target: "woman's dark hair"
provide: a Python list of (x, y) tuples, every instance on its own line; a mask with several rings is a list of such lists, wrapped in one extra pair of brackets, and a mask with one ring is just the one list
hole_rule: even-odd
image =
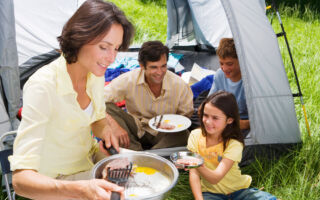
[(126, 17), (124, 13), (115, 5), (109, 2), (105, 2), (101, 0), (88, 0), (84, 2), (64, 26), (61, 35), (57, 38), (60, 44), (60, 48), (63, 54), (66, 59), (67, 63), (71, 64), (76, 62), (77, 60), (78, 53), (81, 47), (91, 42), (100, 37), (103, 37), (105, 33), (109, 31), (113, 23), (114, 24), (120, 24), (123, 28), (124, 33), (123, 37), (123, 41), (119, 49), (119, 51), (127, 50), (130, 44), (134, 34), (134, 28), (130, 21)]
[(227, 124), (227, 125), (222, 133), (223, 144), (224, 150), (225, 150), (227, 142), (231, 139), (233, 139), (237, 140), (243, 144), (244, 146), (244, 139), (242, 134), (240, 130), (240, 117), (239, 115), (237, 102), (233, 94), (225, 91), (219, 91), (212, 94), (204, 100), (200, 106), (198, 113), (199, 113), (200, 125), (202, 132), (203, 136), (207, 136), (207, 134), (208, 134), (206, 130), (203, 122), (204, 108), (207, 103), (209, 103), (220, 110), (225, 114), (227, 118), (232, 118), (233, 120), (232, 124)]
[(163, 45), (163, 43), (159, 41), (150, 41), (143, 43), (139, 51), (138, 60), (145, 68), (148, 61), (154, 62), (160, 60), (161, 56), (164, 54), (165, 54), (168, 61), (169, 51), (169, 50), (167, 46)]

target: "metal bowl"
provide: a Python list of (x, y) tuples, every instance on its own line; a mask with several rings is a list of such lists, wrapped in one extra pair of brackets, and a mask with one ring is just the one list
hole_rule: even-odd
[[(186, 168), (190, 169), (191, 168), (196, 168), (200, 166), (204, 163), (204, 160), (199, 154), (187, 151), (184, 151), (180, 152), (171, 153), (170, 158), (177, 168), (181, 169)], [(188, 157), (195, 158), (199, 159), (200, 161), (201, 162), (196, 165), (190, 165), (178, 164), (177, 161), (179, 159), (187, 159)]]
[(94, 167), (92, 171), (92, 178), (102, 178), (102, 172), (106, 165), (110, 162), (115, 159), (122, 158), (126, 158), (134, 164), (138, 166), (148, 167), (153, 168), (159, 171), (165, 175), (170, 179), (171, 183), (165, 190), (146, 196), (138, 197), (126, 197), (125, 200), (133, 200), (131, 199), (140, 200), (159, 200), (163, 199), (167, 197), (170, 191), (176, 184), (178, 179), (179, 173), (173, 163), (166, 159), (157, 155), (149, 153), (143, 152), (132, 152), (128, 153), (113, 155), (102, 160), (97, 163)]

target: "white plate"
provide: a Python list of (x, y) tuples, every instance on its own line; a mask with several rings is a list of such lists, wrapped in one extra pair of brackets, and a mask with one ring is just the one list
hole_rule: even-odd
[[(175, 114), (164, 114), (162, 120), (162, 122), (167, 122), (167, 123), (175, 126), (175, 128), (170, 130), (158, 128), (158, 129), (153, 125), (155, 121), (155, 117), (149, 120), (149, 126), (153, 129), (160, 132), (177, 132), (185, 130), (191, 125), (191, 120), (188, 118), (184, 116)], [(157, 123), (160, 118), (160, 115), (156, 117), (157, 119)]]

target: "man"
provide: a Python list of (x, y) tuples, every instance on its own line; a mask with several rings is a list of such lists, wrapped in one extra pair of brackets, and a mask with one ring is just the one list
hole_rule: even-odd
[(244, 88), (243, 83), (241, 77), (241, 73), (238, 59), (235, 47), (234, 40), (231, 38), (222, 38), (220, 41), (219, 46), (216, 52), (219, 58), (220, 65), (220, 69), (216, 73), (214, 77), (214, 81), (209, 93), (209, 95), (219, 90), (227, 91), (235, 95), (238, 105), (240, 117), (240, 127), (245, 136), (250, 128), (250, 126)]
[[(148, 122), (153, 117), (164, 114), (176, 114), (183, 115), (187, 117), (191, 117), (193, 110), (193, 96), (190, 87), (178, 76), (167, 70), (167, 64), (169, 52), (168, 48), (158, 41), (148, 41), (143, 44), (139, 52), (138, 60), (141, 67), (123, 74), (118, 77), (105, 87), (105, 95), (107, 118), (112, 126), (114, 134), (118, 137), (121, 146), (134, 150), (138, 150), (163, 148), (179, 146), (186, 146), (189, 133), (188, 130), (174, 133), (165, 133), (156, 131), (149, 127)], [(114, 103), (125, 100), (128, 113), (117, 107)]]

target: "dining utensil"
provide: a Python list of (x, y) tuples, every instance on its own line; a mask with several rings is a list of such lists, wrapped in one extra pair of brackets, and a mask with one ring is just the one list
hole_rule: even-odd
[(155, 115), (154, 120), (153, 126), (156, 126), (157, 124), (157, 115), (156, 117)]
[[(171, 154), (170, 157), (171, 161), (174, 163), (177, 168), (182, 169), (188, 169), (200, 167), (204, 162), (204, 160), (202, 156), (196, 153), (187, 151), (182, 151), (180, 152), (176, 152)], [(182, 159), (184, 160), (181, 160)], [(181, 161), (183, 162), (180, 162)]]
[(161, 115), (158, 123), (157, 124), (156, 128), (158, 129), (160, 127), (162, 119), (163, 119), (163, 115)]
[[(132, 168), (132, 162), (130, 162), (130, 164), (125, 168), (113, 169), (112, 171), (109, 167), (107, 170), (107, 179), (111, 182), (124, 187), (127, 182), (131, 172)], [(111, 195), (111, 200), (120, 200), (120, 193), (116, 192), (112, 192)]]
[(105, 142), (103, 139), (103, 146), (105, 150), (107, 150), (110, 155), (114, 155), (119, 153), (112, 145), (108, 148), (106, 147)]
[(102, 172), (106, 165), (116, 159), (123, 158), (127, 158), (131, 162), (138, 166), (149, 167), (159, 171), (167, 177), (170, 181), (170, 185), (163, 190), (159, 191), (160, 192), (155, 192), (149, 195), (141, 196), (126, 196), (124, 200), (160, 200), (164, 199), (169, 196), (171, 190), (176, 184), (179, 176), (179, 172), (172, 162), (158, 155), (145, 152), (127, 152), (129, 153), (119, 154), (113, 155), (102, 160), (95, 164), (92, 171), (92, 178), (102, 178)]
[(155, 118), (159, 119), (160, 115), (150, 119), (148, 123), (149, 127), (156, 131), (170, 133), (183, 131), (190, 127), (191, 125), (191, 120), (188, 118), (182, 115), (174, 114), (164, 114), (162, 120), (161, 119), (162, 124), (165, 123), (175, 126), (175, 128), (171, 129), (165, 129), (160, 127), (158, 128), (157, 129), (158, 119), (155, 124)]
[[(107, 179), (112, 182), (120, 186), (124, 186), (126, 182), (127, 182), (132, 169), (132, 162), (130, 162), (130, 164), (124, 168), (115, 169), (111, 170), (109, 167), (107, 170)], [(112, 145), (108, 148), (105, 146), (105, 142), (103, 139), (103, 146), (105, 150), (107, 150), (110, 155), (115, 155), (119, 153)], [(120, 200), (120, 193), (116, 192), (112, 192), (111, 195), (111, 200)]]

